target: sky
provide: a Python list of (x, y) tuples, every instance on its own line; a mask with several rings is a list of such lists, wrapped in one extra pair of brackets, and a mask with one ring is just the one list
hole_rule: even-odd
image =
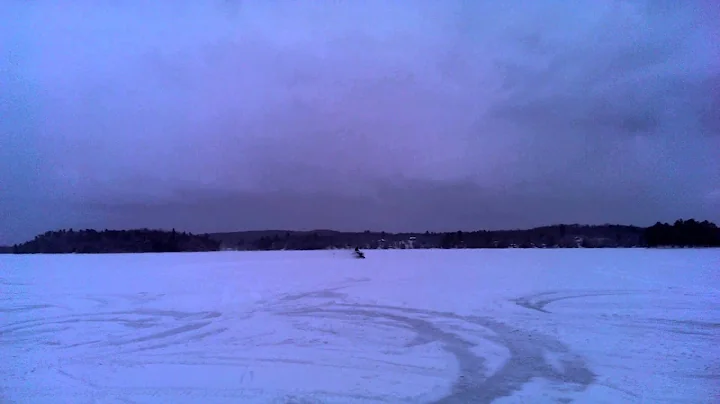
[(720, 7), (714, 1), (628, 0), (519, 0), (503, 2), (475, 0), (251, 1), (156, 0), (151, 2), (38, 0), (33, 2), (9, 1), (0, 3), (0, 244), (21, 242), (48, 230), (63, 228), (174, 228), (196, 232), (260, 229), (310, 229), (423, 231), (523, 228), (556, 223), (615, 223), (645, 225), (689, 217), (720, 221)]

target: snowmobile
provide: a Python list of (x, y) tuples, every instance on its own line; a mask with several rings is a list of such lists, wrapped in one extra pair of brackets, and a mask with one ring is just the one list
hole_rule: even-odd
[(354, 254), (355, 258), (364, 259), (365, 257), (364, 252), (360, 251), (358, 247), (356, 247), (354, 251)]

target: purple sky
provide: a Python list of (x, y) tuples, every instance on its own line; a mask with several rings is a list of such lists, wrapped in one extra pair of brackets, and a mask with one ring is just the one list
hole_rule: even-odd
[(720, 11), (713, 1), (627, 0), (407, 1), (279, 1), (159, 0), (148, 2), (86, 1), (5, 1), (0, 4), (0, 243), (20, 242), (48, 229), (161, 227), (203, 232), (269, 228), (409, 231), (528, 227), (561, 222), (645, 224), (691, 217), (720, 221)]

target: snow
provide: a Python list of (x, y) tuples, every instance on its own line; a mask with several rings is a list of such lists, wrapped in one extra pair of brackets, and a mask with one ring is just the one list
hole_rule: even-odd
[(601, 250), (510, 250), (401, 250), (367, 251), (367, 260), (355, 260), (349, 251), (283, 252), (238, 252), (120, 255), (0, 255), (0, 403), (14, 403), (480, 403), (701, 403), (720, 402), (720, 249), (650, 250), (641, 249)]

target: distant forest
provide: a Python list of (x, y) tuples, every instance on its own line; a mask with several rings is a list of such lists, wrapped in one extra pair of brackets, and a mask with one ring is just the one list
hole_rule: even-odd
[(329, 230), (303, 231), (251, 231), (195, 235), (191, 233), (148, 229), (122, 230), (63, 230), (46, 232), (25, 243), (0, 248), (0, 253), (28, 254), (33, 253), (133, 253), (156, 252), (194, 252), (228, 250), (311, 250), (353, 248), (357, 246), (364, 249), (491, 248), (567, 248), (696, 247), (720, 247), (720, 230), (713, 222), (690, 220), (677, 220), (674, 224), (659, 223), (647, 228), (619, 225), (555, 225), (523, 230), (512, 230), (433, 233), (340, 232)]
[(77, 231), (70, 229), (68, 230), (50, 231), (37, 236), (31, 241), (9, 247), (9, 252), (18, 254), (33, 253), (135, 253), (154, 252), (191, 252), (216, 251), (220, 249), (220, 242), (211, 238), (207, 235), (194, 235), (190, 233), (182, 232), (144, 229), (130, 230), (108, 230), (98, 231), (90, 229)]

